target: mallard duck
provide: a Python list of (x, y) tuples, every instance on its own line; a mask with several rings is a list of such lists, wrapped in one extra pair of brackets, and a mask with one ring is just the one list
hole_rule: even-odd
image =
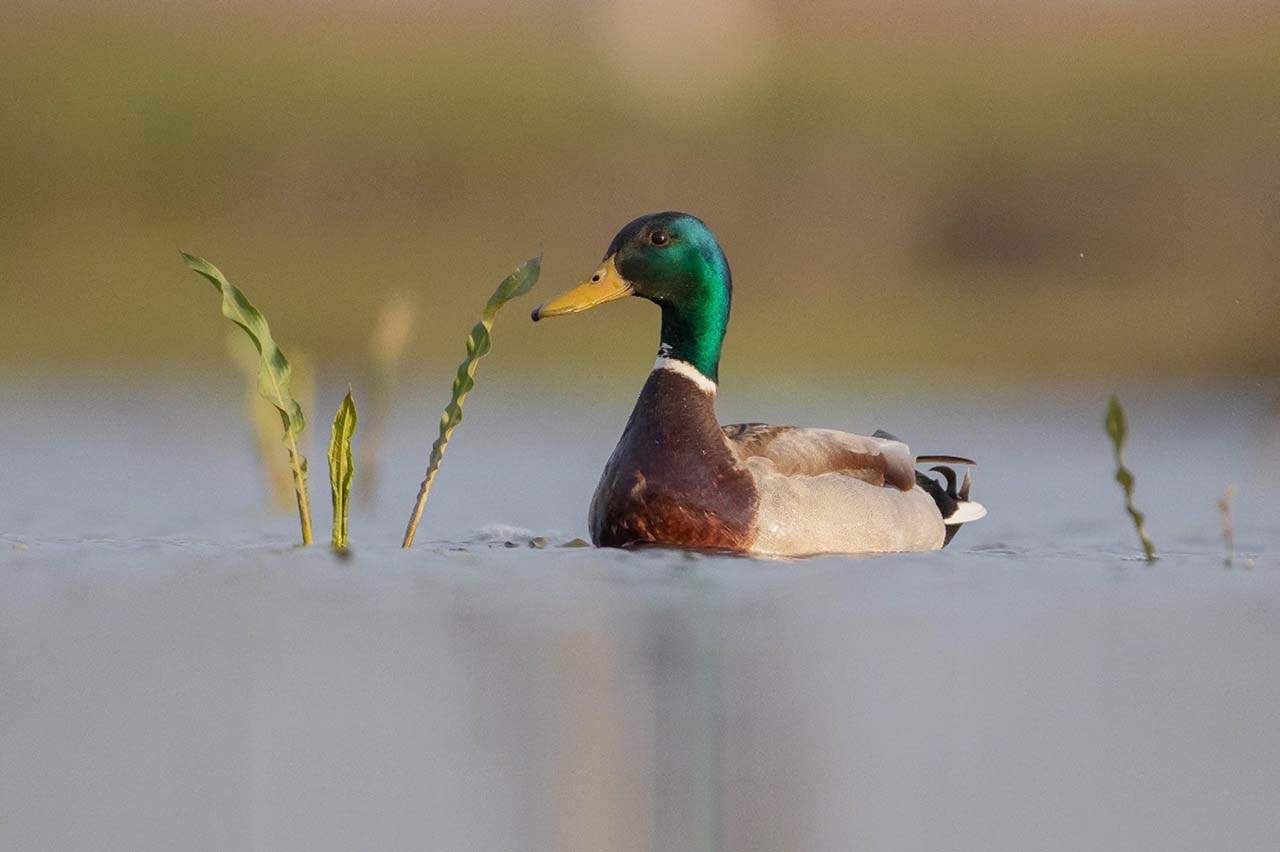
[[(947, 544), (960, 525), (986, 515), (982, 505), (969, 500), (969, 475), (958, 488), (951, 464), (973, 465), (971, 460), (956, 456), (913, 456), (906, 444), (881, 430), (869, 437), (833, 430), (752, 423), (720, 426), (715, 410), (721, 349), (729, 320), (732, 288), (729, 264), (713, 232), (697, 217), (678, 211), (640, 216), (621, 229), (610, 243), (600, 267), (583, 283), (534, 309), (532, 320), (577, 313), (631, 295), (650, 300), (661, 307), (661, 336), (657, 359), (594, 494), (589, 513), (590, 534), (596, 546), (621, 547), (661, 545), (773, 556), (937, 550)], [(917, 464), (935, 462), (946, 484), (916, 470)]]

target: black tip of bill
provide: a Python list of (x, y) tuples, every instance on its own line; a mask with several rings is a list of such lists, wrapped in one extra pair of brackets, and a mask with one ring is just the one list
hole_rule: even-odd
[(537, 322), (541, 319), (540, 314), (541, 305), (532, 310), (531, 315), (532, 321)]

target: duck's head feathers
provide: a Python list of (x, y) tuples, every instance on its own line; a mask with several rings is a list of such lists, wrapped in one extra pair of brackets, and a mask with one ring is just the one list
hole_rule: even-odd
[(686, 213), (670, 211), (642, 216), (625, 225), (613, 238), (598, 269), (585, 282), (533, 310), (532, 319), (576, 313), (632, 294), (657, 303), (663, 310), (662, 355), (690, 363), (710, 379), (716, 382), (720, 349), (730, 313), (732, 279), (727, 260), (714, 234), (701, 219)]
[(727, 261), (716, 237), (703, 221), (687, 213), (670, 211), (640, 217), (627, 224), (615, 236), (605, 253), (605, 261), (612, 257), (622, 277), (633, 285), (635, 294), (661, 304), (670, 304), (690, 308), (702, 303), (727, 302), (731, 291), (731, 277)]

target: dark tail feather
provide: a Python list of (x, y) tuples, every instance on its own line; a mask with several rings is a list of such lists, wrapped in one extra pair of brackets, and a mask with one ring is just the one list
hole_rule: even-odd
[(917, 484), (935, 500), (945, 525), (944, 547), (949, 544), (955, 534), (964, 523), (978, 519), (985, 515), (986, 511), (981, 505), (969, 500), (972, 480), (970, 475), (967, 471), (961, 484), (957, 488), (957, 475), (953, 469), (945, 466), (935, 466), (931, 470), (940, 474), (945, 480), (945, 485), (927, 474), (917, 471)]
[[(962, 524), (985, 517), (986, 511), (982, 505), (969, 499), (972, 481), (970, 470), (966, 470), (963, 480), (958, 485), (956, 470), (946, 465), (964, 465), (971, 468), (976, 466), (976, 462), (969, 458), (946, 454), (928, 454), (915, 456), (915, 463), (933, 463), (932, 471), (941, 475), (945, 481), (945, 485), (927, 474), (916, 471), (916, 483), (935, 500), (945, 525), (944, 547), (949, 544)], [(901, 440), (887, 431), (877, 429), (872, 437), (888, 440)]]
[[(967, 458), (946, 454), (939, 454), (935, 455), (920, 455), (915, 457), (917, 463), (934, 463), (957, 464), (976, 466), (976, 462)], [(901, 442), (900, 438), (882, 429), (877, 429), (872, 436), (876, 438)]]
[(951, 455), (940, 454), (938, 455), (916, 455), (916, 463), (933, 463), (958, 464), (972, 466), (977, 466), (976, 462), (967, 458)]

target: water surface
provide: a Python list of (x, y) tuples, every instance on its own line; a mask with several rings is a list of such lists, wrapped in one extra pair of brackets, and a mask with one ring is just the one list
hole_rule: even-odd
[[(1104, 397), (1088, 387), (995, 393), (861, 393), (821, 387), (726, 395), (723, 416), (900, 432), (917, 450), (971, 453), (982, 461), (974, 491), (992, 512), (939, 554), (781, 561), (557, 547), (585, 531), (585, 503), (628, 410), (633, 390), (534, 393), (496, 380), (480, 389), (450, 451), (415, 551), (396, 548), (434, 426), (434, 396), (411, 397), (394, 422), (382, 495), (352, 518), (353, 557), (293, 549), (294, 519), (263, 514), (234, 389), (195, 392), (170, 385), (79, 385), (56, 395), (11, 381), (0, 418), (0, 849), (904, 850), (1271, 849), (1280, 828), (1273, 802), (1280, 766), (1280, 531), (1274, 413), (1268, 395), (1255, 388), (1128, 391), (1139, 496), (1164, 557), (1153, 567), (1141, 562), (1121, 511), (1100, 421)], [(1215, 499), (1236, 483), (1237, 564), (1226, 569)], [(313, 451), (313, 496), (322, 539), (327, 512), (322, 454)]]

